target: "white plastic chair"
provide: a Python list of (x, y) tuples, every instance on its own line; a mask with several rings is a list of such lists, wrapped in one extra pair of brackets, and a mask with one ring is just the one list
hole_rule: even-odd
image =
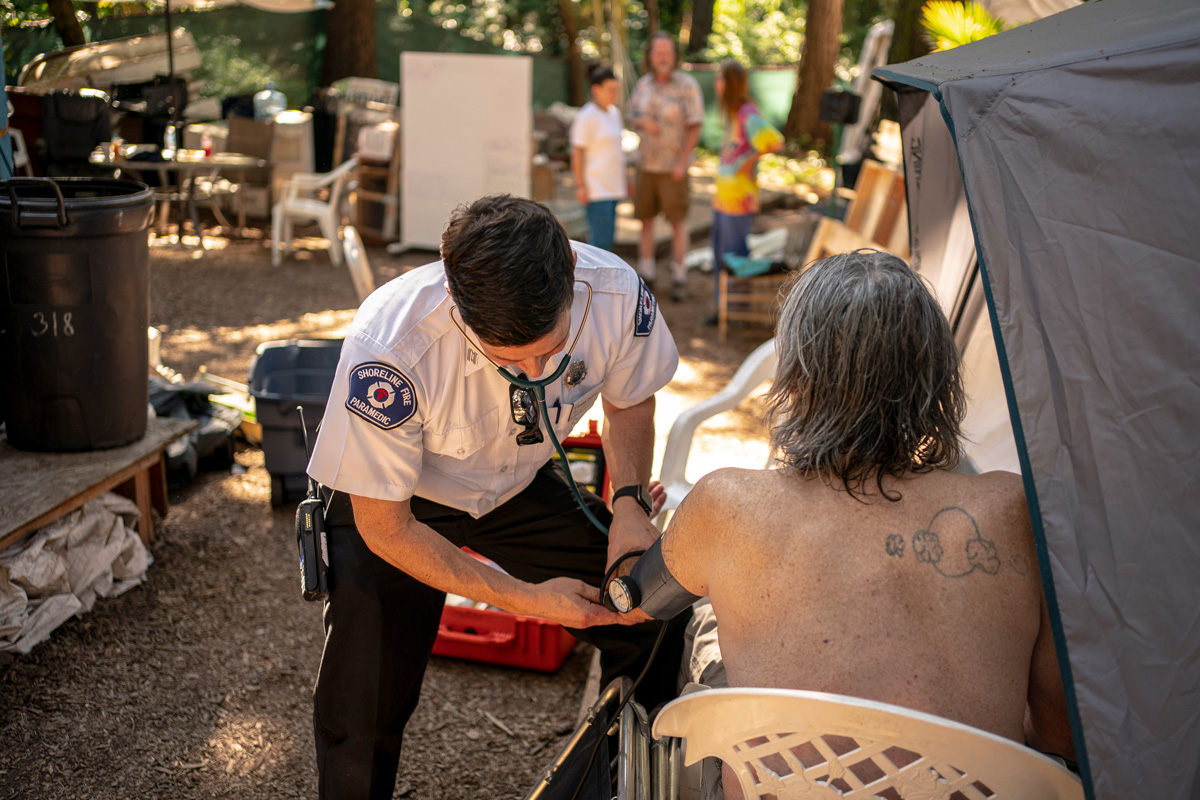
[(10, 127), (8, 132), (11, 138), (13, 160), (14, 174), (18, 171), (22, 171), (27, 176), (33, 177), (33, 170), (24, 138), (20, 130)]
[[(357, 158), (351, 158), (330, 172), (322, 174), (298, 173), (292, 175), (283, 185), (279, 200), (272, 209), (272, 264), (279, 267), (282, 260), (281, 242), (285, 251), (290, 252), (294, 223), (299, 222), (317, 222), (323, 235), (330, 242), (329, 253), (334, 266), (340, 266), (342, 262), (342, 248), (339, 242), (338, 229), (340, 221), (340, 201), (345, 184), (359, 164)], [(324, 193), (324, 199), (317, 194)]]
[(680, 414), (672, 425), (667, 438), (659, 479), (667, 491), (667, 498), (656, 522), (660, 529), (664, 526), (669, 511), (675, 510), (694, 485), (686, 479), (686, 467), (695, 431), (707, 419), (735, 407), (765, 380), (773, 376), (777, 360), (773, 337), (755, 349), (743, 362), (723, 390)]
[(368, 102), (376, 102), (395, 107), (398, 99), (400, 86), (396, 83), (375, 79), (355, 77), (350, 77), (338, 81), (333, 84), (333, 88), (337, 90), (343, 99), (349, 102), (364, 104)]
[(343, 239), (342, 244), (347, 265), (360, 304), (375, 288), (374, 279), (361, 238), (356, 228), (352, 226), (346, 226), (343, 230)]
[(676, 736), (686, 739), (684, 762), (690, 765), (707, 756), (720, 758), (735, 771), (746, 799), (754, 800), (767, 793), (783, 800), (822, 800), (893, 797), (903, 800), (972, 800), (1078, 800), (1085, 796), (1079, 778), (1051, 759), (1003, 737), (933, 715), (853, 697), (809, 691), (770, 689), (711, 689), (682, 697), (665, 706), (653, 724), (653, 737)]

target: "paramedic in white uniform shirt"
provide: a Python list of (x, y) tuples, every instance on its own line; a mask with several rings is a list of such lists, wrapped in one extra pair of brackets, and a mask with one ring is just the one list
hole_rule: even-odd
[[(678, 354), (653, 297), (631, 267), (610, 253), (570, 241), (548, 209), (529, 200), (494, 195), (455, 210), (442, 237), (442, 261), (413, 270), (384, 285), (364, 302), (350, 326), (308, 473), (333, 493), (327, 516), (331, 588), (324, 615), (326, 641), (314, 695), (314, 723), (322, 798), (392, 798), (405, 724), (415, 707), (447, 592), (560, 623), (601, 650), (602, 681), (640, 673), (657, 633), (657, 623), (630, 626), (601, 606), (599, 586), (607, 566), (628, 551), (648, 547), (658, 536), (648, 517), (662, 503), (661, 486), (648, 496), (654, 437), (655, 392), (672, 379)], [(500, 375), (493, 363), (537, 381), (551, 374), (567, 358), (567, 371), (544, 391), (556, 436), (563, 439), (599, 398), (604, 411), (603, 446), (614, 492), (612, 507), (583, 490), (590, 509), (612, 529), (608, 538), (587, 521), (551, 458), (554, 451), (528, 391), (518, 390)], [(672, 697), (686, 615), (673, 622), (637, 697), (649, 709)], [(460, 551), (464, 545), (501, 565), (504, 574)]]

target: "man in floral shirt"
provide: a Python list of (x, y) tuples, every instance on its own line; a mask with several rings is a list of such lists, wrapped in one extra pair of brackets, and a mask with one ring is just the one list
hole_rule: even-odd
[(652, 36), (647, 49), (647, 73), (638, 81), (630, 101), (629, 119), (631, 127), (641, 136), (640, 156), (635, 197), (635, 216), (642, 224), (637, 271), (649, 285), (656, 275), (654, 220), (661, 212), (673, 227), (671, 266), (673, 283), (671, 296), (676, 302), (686, 298), (684, 258), (688, 243), (686, 217), (689, 205), (688, 169), (704, 117), (703, 97), (696, 79), (678, 69), (678, 48), (672, 36), (661, 31)]

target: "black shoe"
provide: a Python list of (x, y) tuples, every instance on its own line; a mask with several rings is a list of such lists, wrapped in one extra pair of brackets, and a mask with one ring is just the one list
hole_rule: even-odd
[(688, 291), (686, 281), (677, 279), (673, 283), (670, 295), (672, 302), (681, 302), (687, 299), (688, 295)]

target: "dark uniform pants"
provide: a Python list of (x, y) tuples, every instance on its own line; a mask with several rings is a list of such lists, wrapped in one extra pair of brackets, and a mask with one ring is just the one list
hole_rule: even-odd
[[(321, 798), (332, 800), (376, 798), (390, 800), (395, 785), (404, 728), (415, 707), (444, 604), (444, 593), (423, 584), (371, 553), (354, 527), (350, 502), (344, 493), (336, 493), (327, 516), (331, 592), (324, 609), (325, 644), (314, 694), (314, 723)], [(466, 546), (491, 559), (520, 580), (535, 583), (564, 575), (599, 586), (607, 560), (607, 538), (585, 518), (558, 469), (547, 463), (525, 491), (476, 521), (468, 514), (415, 496), (410, 503), (414, 516), (457, 546)], [(658, 622), (634, 626), (606, 626), (571, 631), (580, 640), (594, 644), (601, 651), (602, 687), (619, 675), (638, 677), (660, 628)], [(647, 710), (675, 697), (675, 681), (682, 654), (682, 633), (688, 614), (673, 620), (652, 667), (635, 694)], [(606, 525), (611, 518), (601, 499), (585, 491), (584, 498), (595, 515)]]

